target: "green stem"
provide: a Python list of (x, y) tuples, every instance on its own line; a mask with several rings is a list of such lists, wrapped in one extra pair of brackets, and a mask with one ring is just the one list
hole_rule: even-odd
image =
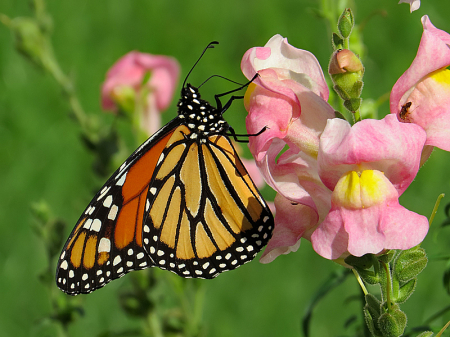
[(388, 306), (388, 311), (390, 312), (392, 311), (391, 304), (390, 296), (391, 290), (391, 277), (389, 268), (389, 264), (387, 264), (382, 261), (378, 262), (382, 265), (386, 274), (386, 285), (385, 290), (387, 306)]
[(89, 139), (93, 138), (91, 134), (88, 129), (88, 119), (86, 114), (75, 92), (73, 83), (64, 73), (61, 69), (52, 52), (50, 48), (48, 57), (44, 60), (44, 64), (48, 72), (53, 76), (56, 81), (61, 87), (64, 95), (68, 97), (69, 104), (74, 115), (81, 128), (84, 135)]
[(429, 222), (430, 227), (432, 223), (436, 214), (441, 201), (441, 199), (446, 195), (443, 193), (439, 195), (436, 201), (431, 215), (430, 214)]
[(364, 295), (367, 295), (368, 293), (368, 292), (365, 286), (363, 281), (358, 273), (355, 269), (352, 269), (352, 271), (354, 274), (359, 284), (363, 291)]
[(361, 121), (361, 118), (360, 109), (359, 109), (353, 112), (353, 114), (355, 123)]
[(443, 333), (448, 327), (450, 324), (450, 320), (439, 332), (436, 336), (436, 337), (440, 337)]

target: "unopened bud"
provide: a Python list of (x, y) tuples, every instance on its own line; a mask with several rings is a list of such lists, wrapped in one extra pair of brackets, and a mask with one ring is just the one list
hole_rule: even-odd
[(359, 58), (351, 51), (347, 49), (343, 49), (341, 50), (337, 50), (333, 55), (330, 62), (329, 67), (329, 71), (330, 75), (339, 74), (350, 72), (364, 72), (364, 67), (361, 62)]
[(345, 107), (350, 111), (356, 111), (359, 109), (361, 102), (360, 96), (362, 91), (363, 85), (362, 79), (364, 74), (364, 67), (358, 57), (354, 53), (346, 49), (345, 49), (334, 52), (329, 65), (329, 72), (333, 82), (335, 90), (344, 101)]
[(338, 28), (339, 32), (344, 39), (348, 38), (349, 37), (354, 26), (354, 18), (351, 9), (348, 8), (344, 10), (344, 11), (339, 18), (338, 23)]
[(392, 311), (391, 313), (385, 313), (380, 316), (378, 320), (378, 326), (383, 336), (390, 337), (395, 337), (402, 336), (406, 325), (407, 319), (405, 314), (401, 310), (397, 309)]

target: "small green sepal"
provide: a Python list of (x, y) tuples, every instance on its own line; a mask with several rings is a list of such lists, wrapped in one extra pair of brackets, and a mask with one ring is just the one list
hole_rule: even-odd
[(383, 262), (387, 264), (388, 263), (390, 263), (393, 258), (395, 254), (395, 250), (390, 250), (382, 254), (377, 256), (377, 258), (378, 260)]
[(344, 48), (344, 39), (337, 34), (335, 33), (333, 33), (332, 36), (332, 42), (333, 50), (340, 50)]
[(376, 284), (380, 282), (380, 279), (378, 275), (377, 275), (373, 272), (368, 270), (360, 269), (356, 267), (355, 268), (356, 269), (359, 275), (363, 280), (365, 282), (372, 285)]
[(417, 281), (417, 280), (418, 279), (414, 278), (404, 284), (399, 288), (397, 296), (393, 300), (397, 303), (402, 303), (406, 301), (411, 295), (414, 292)]
[(351, 98), (347, 92), (338, 85), (334, 85), (333, 88), (338, 95), (339, 95), (341, 99), (346, 100), (350, 99)]
[(357, 111), (359, 108), (361, 104), (362, 99), (360, 98), (352, 98), (349, 100), (344, 101), (344, 107), (348, 110), (352, 112)]
[(356, 267), (360, 269), (368, 269), (372, 267), (373, 263), (372, 255), (370, 254), (365, 254), (364, 256), (358, 257), (350, 255), (344, 260), (348, 265)]

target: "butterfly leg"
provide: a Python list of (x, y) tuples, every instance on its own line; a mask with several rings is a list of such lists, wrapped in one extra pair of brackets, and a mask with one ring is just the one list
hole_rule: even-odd
[(261, 129), (258, 133), (254, 134), (236, 134), (233, 128), (231, 127), (229, 127), (230, 134), (229, 135), (233, 137), (233, 138), (236, 142), (247, 143), (248, 143), (248, 139), (246, 140), (240, 140), (236, 137), (252, 137), (260, 135), (270, 127), (266, 126), (265, 127)]
[(222, 108), (222, 102), (220, 101), (220, 97), (228, 95), (234, 92), (240, 91), (241, 90), (246, 87), (254, 81), (259, 75), (257, 73), (251, 80), (240, 87), (230, 91), (221, 94), (215, 95), (215, 98), (217, 106), (217, 110), (222, 112), (222, 114), (230, 107), (233, 100), (238, 99), (242, 99), (245, 97), (243, 96), (232, 96)]

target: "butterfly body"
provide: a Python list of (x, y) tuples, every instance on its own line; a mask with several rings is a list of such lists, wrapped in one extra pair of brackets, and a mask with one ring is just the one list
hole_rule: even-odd
[(229, 126), (222, 116), (229, 106), (233, 98), (223, 107), (215, 108), (201, 98), (197, 88), (188, 84), (183, 87), (178, 106), (178, 116), (143, 143), (118, 169), (95, 196), (78, 221), (67, 242), (59, 259), (56, 278), (59, 288), (69, 294), (88, 293), (129, 272), (154, 266), (169, 270), (183, 277), (212, 278), (224, 271), (233, 269), (253, 259), (271, 237), (273, 226), (273, 216), (242, 164), (227, 134)]

